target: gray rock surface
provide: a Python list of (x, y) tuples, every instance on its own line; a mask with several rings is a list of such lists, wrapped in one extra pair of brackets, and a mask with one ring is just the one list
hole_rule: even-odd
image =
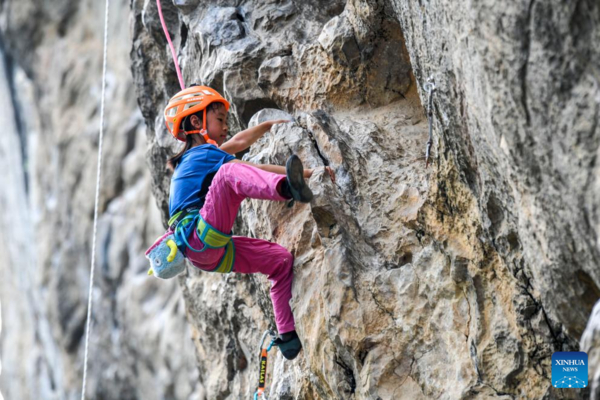
[(588, 372), (590, 391), (590, 399), (595, 400), (600, 399), (600, 302), (597, 302), (593, 310), (585, 330), (581, 338), (580, 349), (588, 354)]
[[(4, 259), (1, 265), (0, 298), (4, 325), (0, 337), (0, 351), (3, 369), (0, 375), (0, 390), (6, 399), (80, 399), (82, 385), (85, 323), (90, 273), (92, 228), (97, 165), (102, 63), (104, 2), (76, 2), (6, 1), (0, 6), (1, 48), (0, 77), (0, 165), (2, 169), (0, 176), (0, 251)], [(95, 275), (86, 398), (123, 399), (193, 398), (200, 395), (194, 351), (189, 326), (186, 322), (184, 301), (176, 282), (159, 282), (148, 278), (144, 249), (163, 229), (160, 214), (150, 193), (151, 183), (145, 157), (147, 148), (143, 120), (136, 103), (131, 72), (128, 2), (112, 1), (109, 37), (106, 116)]]
[[(293, 118), (293, 122), (276, 125), (243, 156), (245, 160), (281, 165), (294, 152), (315, 172), (309, 183), (316, 197), (310, 204), (287, 208), (284, 204), (245, 200), (234, 229), (235, 233), (279, 242), (295, 255), (292, 307), (304, 349), (297, 361), (286, 362), (276, 350), (271, 353), (268, 381), (271, 399), (582, 398), (591, 392), (554, 389), (550, 381), (552, 352), (588, 349), (595, 386), (598, 367), (596, 318), (587, 321), (600, 294), (599, 245), (600, 174), (596, 163), (600, 137), (600, 4), (596, 1), (431, 2), (374, 0), (200, 2), (174, 0), (162, 4), (187, 84), (200, 83), (217, 88), (231, 103), (229, 119), (231, 133), (268, 119)], [(143, 251), (160, 234), (166, 221), (169, 181), (165, 160), (181, 147), (166, 131), (161, 111), (179, 86), (154, 0), (113, 3), (104, 182), (101, 205), (89, 398), (239, 398), (251, 396), (256, 388), (259, 338), (274, 322), (265, 276), (201, 274), (191, 266), (176, 282), (147, 279)], [(101, 1), (44, 3), (32, 0), (2, 2), (0, 16), (5, 73), (0, 73), (0, 121), (9, 134), (0, 135), (2, 186), (14, 189), (1, 192), (0, 251), (8, 256), (0, 293), (4, 324), (0, 338), (2, 365), (0, 389), (6, 398), (76, 398), (80, 387), (95, 178), (101, 66)], [(425, 84), (429, 78), (436, 86), (433, 102), (433, 159), (426, 170), (423, 157), (428, 136)], [(334, 185), (324, 173), (324, 165), (337, 171)]]
[[(331, 14), (294, 3), (293, 16), (273, 24), (264, 24), (264, 4), (245, 3), (238, 7), (239, 19), (247, 34), (236, 43), (259, 42), (232, 63), (230, 45), (203, 49), (200, 57), (188, 40), (181, 50), (184, 59), (214, 59), (210, 72), (186, 70), (189, 77), (204, 76), (203, 83), (224, 91), (233, 104), (233, 122), (243, 128), (250, 111), (275, 105), (295, 116), (296, 123), (275, 128), (244, 157), (250, 161), (282, 164), (291, 152), (298, 153), (308, 167), (330, 165), (338, 172), (338, 184), (333, 186), (319, 173), (310, 181), (317, 198), (311, 205), (291, 212), (279, 205), (248, 201), (240, 213), (239, 232), (285, 244), (296, 256), (294, 309), (305, 346), (304, 357), (274, 380), (292, 381), (290, 392), (299, 397), (382, 398), (516, 396), (560, 398), (577, 394), (556, 392), (549, 383), (550, 358), (553, 351), (575, 349), (598, 292), (596, 226), (590, 219), (598, 197), (593, 185), (567, 183), (566, 175), (581, 175), (580, 183), (594, 178), (594, 169), (582, 167), (562, 149), (569, 148), (573, 130), (592, 140), (583, 151), (597, 152), (597, 65), (577, 53), (598, 59), (598, 47), (569, 48), (580, 36), (597, 37), (598, 6), (588, 2), (563, 7), (564, 13), (549, 13), (551, 6), (537, 3), (510, 5), (418, 5), (413, 2), (350, 1)], [(423, 170), (426, 125), (421, 106), (426, 100), (422, 85), (429, 76), (437, 86), (434, 102), (435, 159), (433, 169)], [(190, 30), (220, 5), (213, 3), (180, 18), (180, 26)], [(222, 304), (209, 306), (226, 327), (240, 317)], [(237, 334), (240, 349), (263, 329), (260, 315), (249, 323), (259, 328), (249, 337)], [(565, 46), (551, 47), (545, 34), (556, 27)], [(167, 96), (163, 94), (146, 112), (157, 115)], [(565, 13), (583, 24), (581, 30), (570, 30)], [(156, 82), (140, 70), (141, 93), (149, 90), (143, 82)], [(229, 384), (226, 389), (249, 394), (251, 387)], [(302, 19), (309, 28), (289, 40)], [(570, 59), (561, 72), (554, 64), (566, 56)], [(191, 318), (205, 329), (205, 315)], [(589, 212), (576, 206), (591, 200)], [(544, 112), (546, 106), (557, 102), (564, 105)], [(582, 73), (575, 75), (564, 69), (568, 65)], [(569, 109), (580, 103), (580, 116)], [(237, 276), (220, 279), (227, 286)], [(226, 303), (235, 302), (235, 295), (228, 293)], [(548, 87), (551, 78), (563, 84)], [(554, 160), (555, 168), (539, 166)], [(555, 176), (558, 165), (568, 166)], [(546, 136), (562, 130), (564, 136)], [(212, 359), (225, 356), (217, 351)]]

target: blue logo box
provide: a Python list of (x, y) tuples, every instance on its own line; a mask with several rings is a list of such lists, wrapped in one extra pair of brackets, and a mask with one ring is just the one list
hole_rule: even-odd
[(588, 355), (584, 352), (555, 352), (552, 356), (552, 383), (555, 388), (584, 388), (588, 386)]

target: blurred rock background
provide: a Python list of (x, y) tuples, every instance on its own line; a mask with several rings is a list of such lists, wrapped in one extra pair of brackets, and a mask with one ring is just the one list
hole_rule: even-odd
[[(285, 246), (296, 256), (292, 306), (305, 350), (291, 363), (272, 351), (268, 379), (271, 399), (557, 398), (597, 397), (599, 389), (576, 391), (553, 388), (550, 377), (552, 352), (583, 350), (590, 354), (590, 382), (598, 382), (598, 311), (590, 318), (599, 290), (600, 172), (596, 163), (600, 137), (600, 6), (596, 1), (480, 3), (376, 0), (283, 1), (163, 0), (163, 9), (187, 83), (201, 83), (218, 89), (232, 104), (229, 120), (231, 133), (287, 112), (296, 121), (275, 126), (241, 158), (281, 165), (292, 152), (317, 171), (310, 182), (316, 200), (290, 209), (283, 204), (246, 200), (233, 233), (272, 240)], [(148, 278), (144, 251), (166, 227), (169, 178), (164, 161), (179, 148), (164, 127), (162, 110), (179, 85), (153, 0), (111, 1), (106, 122), (87, 398), (101, 399), (234, 399), (251, 396), (257, 386), (257, 344), (264, 329), (275, 325), (265, 277), (200, 273), (192, 268), (172, 282)], [(104, 12), (104, 2), (0, 1), (0, 167), (0, 254), (5, 255), (0, 290), (2, 313), (0, 390), (6, 399), (77, 399), (81, 390), (99, 130)], [(424, 153), (428, 137), (426, 81), (435, 83), (433, 118), (434, 141), (431, 165), (425, 169)], [(321, 172), (326, 164), (337, 170), (336, 185)]]

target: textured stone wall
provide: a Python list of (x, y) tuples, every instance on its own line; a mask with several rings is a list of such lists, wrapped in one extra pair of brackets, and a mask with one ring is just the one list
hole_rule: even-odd
[[(177, 39), (186, 82), (199, 81), (223, 91), (233, 104), (232, 125), (244, 127), (251, 112), (267, 106), (292, 112), (298, 123), (279, 127), (252, 148), (246, 159), (280, 164), (294, 151), (311, 167), (331, 165), (341, 178), (335, 187), (319, 174), (310, 182), (318, 196), (310, 206), (288, 211), (280, 205), (249, 201), (242, 208), (239, 232), (283, 243), (296, 254), (294, 310), (305, 346), (303, 360), (275, 367), (275, 386), (279, 396), (383, 398), (514, 396), (562, 398), (578, 394), (553, 390), (550, 380), (550, 355), (557, 350), (575, 350), (594, 302), (598, 299), (596, 154), (598, 137), (598, 5), (588, 0), (572, 4), (528, 2), (494, 4), (352, 1), (315, 8), (311, 3), (208, 3), (198, 7), (191, 1), (171, 10), (170, 26)], [(261, 314), (249, 320), (241, 311), (254, 306), (253, 285), (265, 296), (265, 281), (259, 278), (198, 276), (192, 271), (184, 284), (198, 287), (185, 293), (192, 310), (191, 320), (199, 336), (216, 328), (228, 338), (227, 347), (200, 337), (197, 346), (212, 354), (204, 364), (211, 394), (250, 393), (244, 378), (248, 343), (255, 343), (264, 323)], [(134, 69), (139, 93), (158, 93), (145, 112), (151, 140), (159, 147), (165, 147), (160, 109), (177, 87), (169, 69)], [(427, 136), (423, 108), (427, 98), (422, 86), (430, 77), (437, 87), (434, 100), (435, 161), (431, 169), (424, 170), (422, 156)], [(154, 12), (152, 3), (135, 3), (134, 52), (156, 35), (157, 25), (143, 24)], [(228, 379), (211, 363), (230, 354)], [(222, 295), (217, 305), (203, 289), (207, 279)], [(164, 42), (159, 37), (155, 61), (169, 64)], [(166, 199), (165, 185), (154, 188), (159, 198)], [(157, 181), (165, 176), (158, 166), (153, 175)], [(259, 303), (270, 316), (269, 305)]]
[[(481, 216), (483, 240), (500, 256), (502, 269), (514, 277), (514, 293), (506, 303), (513, 317), (508, 320), (520, 327), (508, 336), (494, 331), (495, 343), (515, 343), (514, 376), (521, 381), (529, 363), (542, 377), (549, 374), (549, 358), (552, 351), (575, 349), (593, 305), (600, 296), (598, 260), (598, 220), (596, 216), (599, 196), (596, 158), (599, 136), (598, 122), (600, 97), (598, 78), (600, 55), (598, 47), (600, 12), (597, 2), (582, 1), (570, 3), (529, 1), (506, 4), (485, 3), (452, 5), (438, 4), (419, 7), (413, 2), (394, 5), (402, 22), (415, 71), (423, 78), (433, 75), (440, 90), (436, 107), (440, 146), (439, 154), (446, 154), (477, 201)], [(515, 384), (491, 385), (510, 394)], [(549, 392), (557, 398), (570, 394)], [(410, 16), (420, 15), (419, 24)]]
[[(233, 133), (286, 111), (296, 122), (273, 127), (243, 158), (256, 162), (281, 164), (294, 152), (316, 172), (309, 182), (316, 196), (312, 204), (294, 206), (248, 199), (242, 206), (234, 233), (280, 242), (295, 255), (292, 307), (304, 349), (297, 361), (286, 362), (276, 350), (271, 353), (268, 381), (271, 398), (417, 399), (422, 398), (579, 398), (590, 393), (553, 389), (550, 378), (552, 352), (583, 349), (596, 361), (598, 324), (592, 320), (581, 337), (600, 291), (598, 262), (599, 190), (596, 156), (600, 137), (600, 5), (592, 0), (539, 2), (309, 1), (233, 1), (163, 0), (163, 9), (187, 83), (204, 83), (222, 92), (232, 105), (228, 123)], [(161, 110), (179, 87), (154, 0), (113, 1), (105, 153), (91, 360), (89, 398), (238, 398), (251, 396), (257, 384), (257, 345), (263, 331), (274, 324), (266, 277), (200, 273), (192, 268), (171, 283), (147, 278), (143, 250), (161, 233), (167, 218), (169, 176), (163, 164), (178, 146), (165, 129)], [(77, 398), (80, 390), (96, 163), (102, 44), (103, 2), (42, 2), (33, 0), (1, 3), (0, 20), (5, 72), (0, 71), (0, 120), (10, 134), (0, 134), (2, 186), (15, 189), (1, 192), (0, 251), (9, 256), (0, 288), (3, 321), (0, 389), (6, 398)], [(433, 160), (426, 170), (423, 156), (428, 136), (425, 83), (429, 78), (436, 86), (433, 102)], [(325, 164), (337, 170), (336, 185), (322, 173)]]
[(588, 353), (588, 374), (590, 390), (590, 399), (596, 400), (600, 398), (600, 302), (597, 302), (594, 308), (580, 342), (581, 346), (579, 350)]
[[(0, 66), (0, 155), (2, 171), (0, 175), (0, 251), (5, 259), (1, 265), (0, 296), (4, 324), (0, 338), (0, 348), (3, 368), (0, 377), (0, 390), (6, 399), (80, 399), (82, 385), (85, 323), (90, 275), (92, 228), (97, 167), (103, 44), (104, 2), (36, 1), (6, 1), (0, 4), (2, 59)], [(157, 282), (146, 277), (147, 262), (143, 254), (148, 242), (161, 232), (162, 226), (158, 209), (150, 193), (150, 178), (145, 159), (146, 145), (143, 120), (137, 107), (130, 67), (129, 3), (125, 1), (112, 1), (110, 12), (106, 116), (98, 229), (92, 328), (89, 349), (87, 399), (143, 399), (186, 398), (198, 391), (196, 363), (182, 296), (175, 282)]]

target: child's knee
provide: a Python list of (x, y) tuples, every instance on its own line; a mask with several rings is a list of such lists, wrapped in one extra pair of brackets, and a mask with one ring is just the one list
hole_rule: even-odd
[(270, 249), (272, 260), (272, 264), (274, 268), (272, 273), (276, 275), (284, 274), (286, 275), (291, 273), (294, 259), (293, 255), (283, 247), (278, 245)]
[(292, 266), (293, 266), (294, 261), (294, 257), (290, 252), (286, 251), (286, 257), (291, 267)]
[(281, 247), (279, 256), (282, 258), (282, 267), (287, 269), (291, 269), (293, 265), (294, 258), (292, 254), (286, 249), (282, 247)]

